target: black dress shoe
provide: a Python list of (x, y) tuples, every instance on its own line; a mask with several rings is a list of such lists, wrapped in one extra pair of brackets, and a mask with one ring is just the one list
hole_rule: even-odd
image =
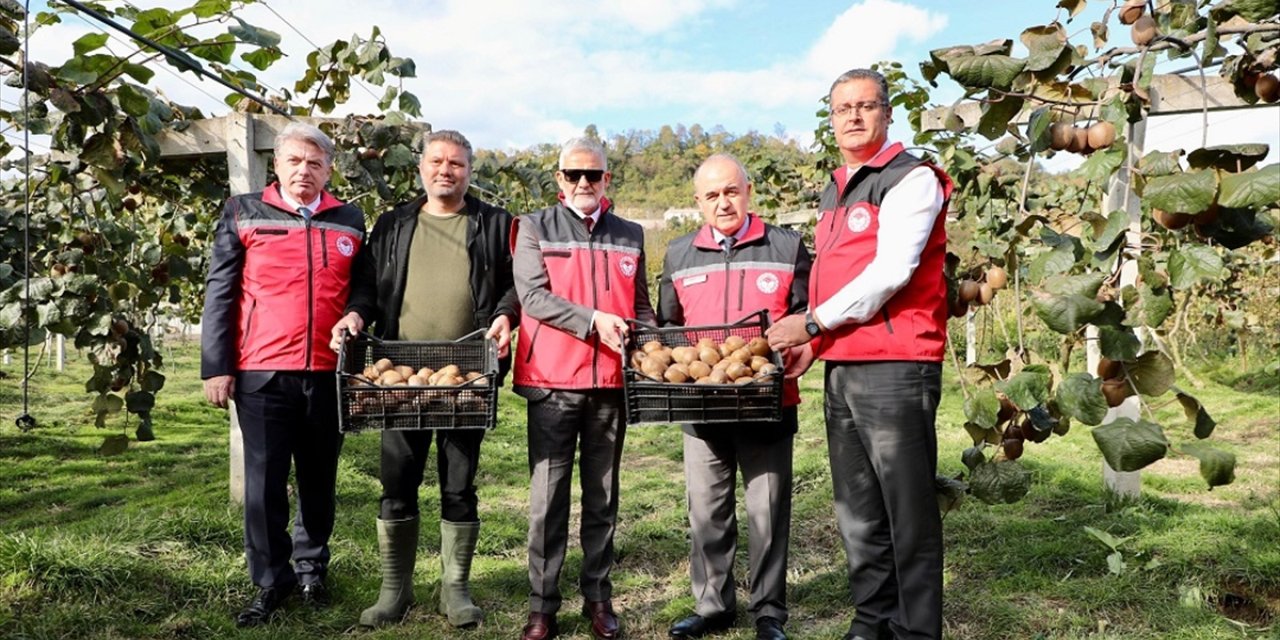
[(764, 616), (756, 620), (756, 640), (787, 640), (787, 637), (783, 630), (783, 626), (780, 620), (768, 616)]
[(237, 627), (250, 627), (265, 624), (276, 610), (280, 608), (284, 601), (292, 591), (293, 587), (261, 587), (248, 606), (239, 613), (236, 618)]
[(301, 596), (304, 603), (315, 609), (326, 608), (331, 602), (331, 594), (324, 582), (317, 582), (301, 586)]
[(711, 617), (706, 617), (696, 614), (688, 617), (674, 624), (669, 631), (669, 638), (699, 638), (705, 635), (723, 631), (733, 626), (735, 616), (731, 612)]

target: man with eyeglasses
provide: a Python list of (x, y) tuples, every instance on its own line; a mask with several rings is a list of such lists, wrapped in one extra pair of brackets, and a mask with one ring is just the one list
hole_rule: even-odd
[(776, 349), (805, 345), (826, 362), (824, 403), (837, 519), (847, 557), (851, 591), (856, 611), (845, 640), (941, 639), (943, 543), (935, 483), (937, 461), (935, 423), (946, 334), (946, 287), (942, 271), (947, 241), (944, 226), (952, 183), (942, 170), (905, 152), (902, 144), (887, 141), (891, 119), (887, 83), (878, 72), (856, 68), (839, 76), (830, 88), (831, 122), (844, 165), (836, 170), (823, 196), (815, 231), (816, 259), (810, 282), (810, 313), (782, 319), (768, 330), (769, 344)]
[(558, 205), (517, 217), (513, 224), (515, 285), (522, 307), (514, 370), (514, 390), (527, 399), (528, 451), (531, 480), (528, 556), (530, 611), (521, 640), (543, 640), (558, 636), (557, 613), (563, 601), (558, 582), (567, 547), (573, 460), (577, 449), (582, 497), (580, 535), (583, 554), (580, 582), (584, 614), (596, 639), (619, 638), (620, 626), (612, 607), (610, 572), (614, 559), (613, 541), (618, 507), (619, 469), (625, 431), (621, 365), (628, 317), (654, 323), (646, 278), (643, 230), (639, 225), (616, 216), (605, 194), (611, 179), (603, 146), (590, 138), (575, 138), (562, 147), (556, 179), (560, 190)]

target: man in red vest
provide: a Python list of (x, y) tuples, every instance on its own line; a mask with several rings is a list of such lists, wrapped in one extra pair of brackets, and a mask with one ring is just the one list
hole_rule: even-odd
[[(215, 228), (202, 321), (202, 377), (207, 400), (222, 408), (233, 398), (244, 440), (245, 474), (244, 544), (248, 570), (258, 592), (236, 619), (240, 627), (263, 625), (299, 585), (304, 602), (317, 607), (328, 605), (329, 594), (325, 584), (335, 512), (335, 482), (342, 439), (338, 426), (338, 406), (334, 373), (338, 356), (329, 346), (330, 332), (348, 299), (353, 260), (365, 237), (364, 215), (358, 208), (341, 202), (324, 190), (331, 172), (335, 145), (315, 126), (292, 122), (275, 139), (274, 169), (278, 180), (261, 192), (230, 197)], [(290, 536), (288, 483), (292, 463), (296, 477), (297, 513)]]
[(873, 70), (853, 69), (837, 78), (830, 89), (831, 122), (844, 163), (824, 192), (815, 231), (816, 259), (810, 282), (810, 313), (781, 320), (767, 332), (774, 349), (808, 344), (816, 357), (825, 360), (825, 413), (837, 519), (847, 556), (851, 592), (857, 610), (845, 640), (941, 639), (943, 530), (935, 490), (937, 454), (935, 419), (940, 392), (947, 314), (943, 263), (946, 250), (945, 213), (951, 190), (951, 180), (939, 169), (905, 152), (901, 144), (887, 141), (891, 115), (886, 80)]
[[(785, 640), (787, 559), (791, 511), (793, 438), (797, 428), (798, 383), (794, 378), (785, 382), (782, 422), (684, 425), (683, 449), (691, 539), (690, 574), (695, 603), (694, 614), (674, 624), (668, 632), (671, 638), (696, 638), (732, 627), (736, 613), (734, 562), (738, 528), (735, 503), (736, 475), (741, 468), (748, 520), (749, 602), (747, 609), (759, 640)], [(665, 325), (704, 325), (728, 323), (765, 308), (774, 320), (807, 310), (810, 255), (798, 233), (770, 225), (749, 211), (753, 186), (740, 162), (730, 155), (714, 155), (703, 162), (694, 175), (695, 199), (706, 223), (698, 230), (675, 240), (668, 246), (659, 291), (659, 321)]]
[(594, 140), (579, 137), (563, 146), (556, 175), (561, 201), (555, 206), (517, 217), (512, 226), (514, 282), (522, 308), (514, 367), (514, 389), (528, 400), (528, 450), (531, 479), (528, 568), (531, 587), (530, 612), (522, 640), (543, 640), (558, 636), (557, 613), (563, 601), (558, 583), (567, 545), (573, 460), (578, 450), (582, 496), (581, 546), (583, 553), (580, 582), (584, 615), (590, 620), (592, 636), (605, 640), (619, 637), (619, 624), (611, 604), (612, 586), (609, 575), (614, 558), (613, 539), (618, 508), (619, 468), (625, 433), (621, 361), (628, 317), (654, 323), (646, 279), (643, 231), (640, 226), (615, 215), (605, 193), (610, 181), (604, 149)]

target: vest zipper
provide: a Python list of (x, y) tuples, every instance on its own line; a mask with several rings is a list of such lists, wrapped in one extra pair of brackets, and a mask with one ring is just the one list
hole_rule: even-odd
[(724, 301), (724, 313), (723, 322), (727, 325), (729, 318), (729, 309), (731, 294), (731, 257), (729, 251), (722, 251), (724, 264), (725, 268), (724, 273), (725, 288)]
[(607, 291), (611, 290), (610, 268), (609, 253), (607, 249), (605, 249), (603, 263), (605, 278), (605, 290)]
[[(596, 263), (594, 251), (594, 243), (591, 230), (587, 230), (588, 236), (588, 253), (590, 261), (590, 272), (592, 299), (592, 308), (598, 311), (599, 305), (596, 272)], [(594, 339), (592, 363), (592, 383), (593, 388), (598, 387), (598, 363), (601, 347), (599, 335), (597, 331)]]
[(738, 304), (738, 311), (741, 312), (743, 308), (743, 303), (745, 283), (745, 270), (740, 270)]
[(310, 235), (311, 227), (311, 218), (306, 218), (304, 223), (306, 244), (307, 262), (307, 317), (306, 332), (304, 337), (305, 347), (305, 369), (309, 371), (312, 369), (312, 341), (314, 317), (314, 284), (313, 253)]
[(256, 310), (257, 301), (255, 297), (252, 302), (248, 313), (246, 314), (244, 334), (241, 339), (240, 348), (242, 352), (248, 343), (254, 314)]
[(887, 307), (887, 302), (881, 309), (881, 313), (883, 317), (887, 332), (890, 334), (894, 334), (894, 330), (890, 320), (890, 316)]
[(543, 325), (541, 322), (535, 328), (530, 340), (528, 352), (526, 358), (526, 363), (530, 362), (533, 356), (533, 352), (537, 337)]
[(328, 269), (329, 266), (327, 252), (327, 231), (322, 228), (321, 231), (322, 256), (323, 266)]

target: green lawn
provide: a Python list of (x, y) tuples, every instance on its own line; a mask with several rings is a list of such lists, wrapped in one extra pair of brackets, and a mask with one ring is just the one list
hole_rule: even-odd
[[(110, 458), (96, 454), (105, 435), (133, 430), (116, 417), (108, 430), (95, 429), (83, 389), (84, 363), (73, 358), (68, 374), (42, 368), (35, 377), (32, 411), (40, 426), (30, 434), (17, 431), (19, 365), (1, 368), (9, 375), (0, 380), (0, 638), (426, 638), (515, 639), (526, 614), (525, 550), (527, 489), (522, 400), (504, 391), (498, 429), (486, 438), (479, 479), (483, 528), (472, 588), (487, 617), (480, 630), (454, 632), (432, 606), (417, 606), (403, 625), (370, 633), (355, 629), (358, 612), (374, 600), (379, 585), (374, 522), (379, 494), (377, 434), (350, 436), (344, 449), (339, 480), (339, 511), (331, 575), (336, 604), (320, 613), (292, 603), (269, 627), (250, 631), (236, 630), (231, 618), (251, 593), (242, 559), (240, 512), (228, 501), (227, 416), (202, 402), (196, 349), (177, 347), (168, 360), (168, 382), (155, 413), (157, 439)], [(1237, 483), (1206, 492), (1194, 460), (1173, 457), (1143, 471), (1143, 498), (1134, 505), (1107, 510), (1101, 486), (1101, 458), (1084, 426), (1028, 450), (1023, 460), (1036, 479), (1030, 495), (1019, 504), (990, 507), (971, 499), (946, 517), (946, 637), (959, 639), (1092, 638), (1211, 639), (1280, 637), (1280, 390), (1276, 375), (1242, 377), (1228, 367), (1200, 374), (1207, 387), (1194, 391), (1220, 422), (1214, 441), (1238, 455)], [(615, 601), (630, 639), (664, 638), (667, 626), (691, 610), (679, 430), (667, 426), (632, 428), (624, 454)], [(800, 639), (840, 638), (849, 620), (843, 557), (835, 528), (820, 406), (820, 377), (815, 370), (805, 379), (805, 400), (795, 454), (795, 502), (790, 574), (791, 636)], [(960, 393), (950, 368), (940, 421), (941, 469), (952, 476), (963, 470), (958, 455), (970, 443), (961, 426)], [(567, 599), (561, 622), (567, 639), (589, 639), (575, 585), (581, 554), (572, 543), (564, 577)], [(425, 526), (415, 591), (420, 603), (433, 603), (438, 587), (438, 528)], [(1119, 549), (1125, 568), (1118, 576), (1108, 571), (1108, 548), (1085, 531), (1086, 525), (1125, 539)], [(1191, 437), (1176, 404), (1156, 410), (1176, 444)], [(422, 493), (424, 514), (438, 513), (438, 495), (432, 479)], [(755, 636), (744, 626), (718, 638), (741, 640)], [(745, 582), (744, 561), (739, 561), (739, 583)]]

